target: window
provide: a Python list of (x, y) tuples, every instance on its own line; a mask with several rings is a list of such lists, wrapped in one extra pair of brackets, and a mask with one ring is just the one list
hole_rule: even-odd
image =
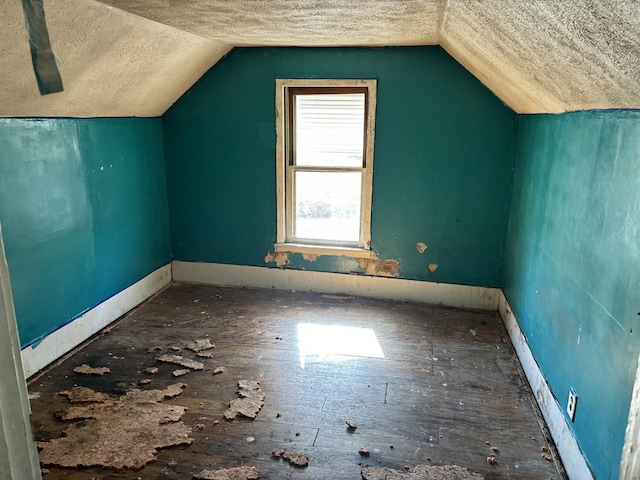
[(376, 90), (376, 80), (276, 80), (277, 144), (278, 226), (276, 251), (349, 254), (355, 256), (369, 256)]

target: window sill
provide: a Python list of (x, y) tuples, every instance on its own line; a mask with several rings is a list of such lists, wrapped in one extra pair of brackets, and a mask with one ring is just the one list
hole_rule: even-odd
[(370, 250), (361, 248), (340, 247), (316, 245), (297, 244), (289, 243), (277, 243), (275, 246), (275, 252), (297, 253), (315, 255), (319, 255), (342, 256), (356, 258), (375, 258), (374, 252)]

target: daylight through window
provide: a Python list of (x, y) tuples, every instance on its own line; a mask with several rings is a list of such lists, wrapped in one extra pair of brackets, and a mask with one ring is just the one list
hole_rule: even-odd
[(375, 96), (375, 81), (322, 81), (308, 80), (304, 81), (280, 80), (277, 84), (281, 109), (278, 116), (281, 121), (278, 138), (279, 198), (278, 243), (369, 249)]

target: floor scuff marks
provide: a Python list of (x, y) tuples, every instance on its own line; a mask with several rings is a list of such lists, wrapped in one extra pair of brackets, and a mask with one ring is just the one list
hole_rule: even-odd
[(79, 420), (71, 424), (64, 432), (65, 436), (45, 442), (38, 442), (41, 463), (45, 465), (53, 465), (65, 467), (84, 467), (97, 466), (119, 470), (125, 468), (140, 469), (146, 464), (155, 460), (158, 448), (192, 443), (191, 428), (180, 421), (186, 410), (184, 407), (160, 403), (163, 399), (175, 397), (181, 394), (186, 385), (178, 383), (161, 390), (141, 390), (133, 389), (119, 397), (112, 397), (80, 386), (60, 393), (69, 397), (70, 402), (85, 404), (71, 406), (60, 415), (62, 420)]

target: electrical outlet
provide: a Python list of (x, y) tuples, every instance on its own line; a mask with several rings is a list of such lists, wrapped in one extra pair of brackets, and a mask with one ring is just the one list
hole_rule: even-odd
[(569, 417), (572, 422), (574, 421), (578, 402), (578, 397), (574, 389), (570, 388), (569, 396), (567, 405), (566, 409)]

